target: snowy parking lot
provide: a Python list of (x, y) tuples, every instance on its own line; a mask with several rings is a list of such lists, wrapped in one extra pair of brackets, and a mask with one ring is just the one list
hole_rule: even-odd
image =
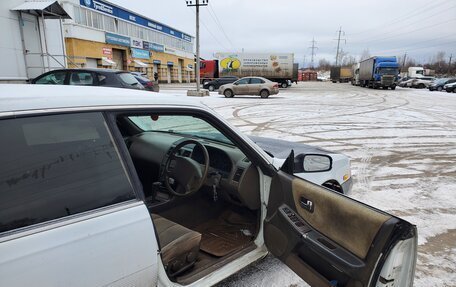
[[(352, 161), (353, 191), (349, 196), (405, 219), (418, 226), (418, 258), (416, 272), (415, 286), (425, 287), (434, 286), (456, 286), (456, 101), (456, 94), (413, 89), (379, 90), (368, 89), (344, 84), (309, 82), (296, 85), (280, 91), (279, 95), (264, 99), (257, 97), (238, 97), (227, 99), (215, 92), (201, 100), (214, 109), (245, 133), (289, 140), (313, 145), (348, 155)], [(307, 286), (283, 264), (270, 256), (223, 282), (219, 286)], [(163, 93), (186, 94), (185, 87), (176, 85), (164, 85), (161, 89)]]

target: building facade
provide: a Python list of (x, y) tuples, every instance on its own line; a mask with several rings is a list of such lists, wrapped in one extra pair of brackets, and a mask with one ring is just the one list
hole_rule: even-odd
[(189, 82), (195, 80), (194, 63), (194, 37), (183, 32), (108, 2), (99, 0), (67, 0), (60, 3), (71, 18), (63, 20), (63, 27), (65, 40), (66, 54), (69, 60), (68, 67), (87, 67), (112, 68), (146, 73), (149, 78), (153, 78), (155, 72), (160, 82)]

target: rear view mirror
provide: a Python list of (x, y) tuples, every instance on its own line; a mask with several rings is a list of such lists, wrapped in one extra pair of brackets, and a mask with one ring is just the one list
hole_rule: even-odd
[(332, 161), (331, 157), (330, 157), (326, 155), (305, 155), (303, 161), (303, 168), (305, 172), (319, 172), (328, 171), (331, 169)]

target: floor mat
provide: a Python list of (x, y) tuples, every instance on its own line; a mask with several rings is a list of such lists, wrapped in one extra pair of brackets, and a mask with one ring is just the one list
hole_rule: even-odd
[(196, 231), (202, 233), (202, 237), (200, 249), (205, 252), (218, 257), (222, 257), (242, 248), (249, 244), (254, 238), (255, 224), (251, 222), (245, 217), (239, 214), (230, 211), (228, 212), (224, 212), (220, 217), (215, 220), (212, 220), (197, 227)]

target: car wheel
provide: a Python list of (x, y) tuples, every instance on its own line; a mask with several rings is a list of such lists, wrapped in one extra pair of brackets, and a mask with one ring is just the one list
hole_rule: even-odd
[(215, 89), (214, 85), (209, 85), (208, 88), (209, 91), (214, 91)]
[(261, 98), (268, 98), (269, 96), (269, 91), (267, 90), (261, 90), (260, 95)]
[(391, 85), (391, 90), (395, 90), (396, 88), (396, 86), (394, 84), (392, 87)]
[(234, 95), (233, 91), (229, 89), (228, 89), (224, 91), (224, 96), (227, 98), (232, 98)]
[(425, 87), (425, 85), (423, 84), (419, 84), (417, 88), (422, 89), (426, 88)]
[(281, 83), (281, 85), (282, 88), (287, 88), (288, 86), (289, 85), (285, 82)]
[(437, 92), (438, 90), (439, 92), (442, 91), (443, 88), (440, 86), (437, 88)]

